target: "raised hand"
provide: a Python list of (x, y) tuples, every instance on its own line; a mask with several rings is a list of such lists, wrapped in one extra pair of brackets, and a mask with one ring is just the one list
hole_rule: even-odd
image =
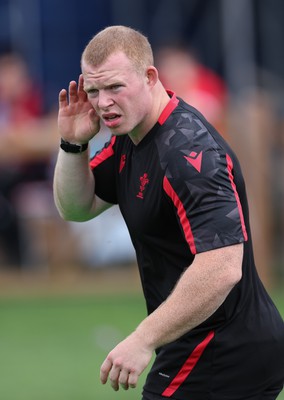
[(88, 100), (87, 95), (83, 88), (83, 76), (79, 75), (78, 87), (76, 81), (71, 81), (69, 85), (69, 90), (62, 89), (59, 94), (58, 131), (63, 139), (71, 143), (81, 144), (86, 143), (96, 134), (97, 134), (100, 128), (100, 120), (91, 104)]

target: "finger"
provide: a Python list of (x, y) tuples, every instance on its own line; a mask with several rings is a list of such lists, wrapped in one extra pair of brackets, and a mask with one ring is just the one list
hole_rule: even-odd
[(103, 363), (100, 370), (100, 379), (103, 385), (104, 384), (108, 381), (107, 380), (109, 375), (109, 373), (112, 367), (112, 362), (110, 360), (106, 359)]
[(80, 90), (84, 90), (84, 79), (82, 74), (79, 75), (78, 84), (78, 89)]
[(138, 378), (138, 374), (134, 372), (130, 372), (128, 379), (128, 384), (130, 388), (135, 388), (137, 385)]
[(100, 119), (98, 115), (96, 113), (94, 109), (90, 109), (88, 113), (90, 121), (90, 130), (95, 136), (100, 130)]
[(99, 121), (99, 117), (97, 113), (94, 108), (91, 108), (88, 113), (89, 113), (89, 116), (92, 121), (97, 122), (98, 119)]
[(118, 366), (113, 365), (109, 375), (109, 378), (111, 386), (115, 391), (119, 390), (119, 382), (118, 384), (120, 374), (121, 372), (120, 366), (116, 365)]
[(84, 79), (82, 73), (79, 77), (78, 84), (78, 97), (81, 99), (85, 100), (87, 98), (87, 94), (84, 89)]
[(71, 81), (69, 84), (69, 103), (74, 103), (78, 101), (77, 84), (75, 81)]
[(68, 105), (67, 97), (67, 93), (66, 89), (62, 89), (59, 93), (59, 108), (62, 108)]
[(119, 384), (124, 390), (128, 390), (129, 386), (128, 382), (129, 376), (129, 371), (127, 370), (122, 370), (120, 371), (119, 380)]

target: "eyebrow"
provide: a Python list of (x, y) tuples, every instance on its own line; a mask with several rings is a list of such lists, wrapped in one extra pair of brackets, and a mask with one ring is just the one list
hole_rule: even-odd
[[(112, 87), (113, 86), (119, 85), (123, 85), (124, 84), (120, 81), (113, 81), (113, 82), (103, 86), (103, 89), (108, 89)], [(91, 91), (92, 90), (99, 90), (99, 88), (94, 86), (95, 85), (92, 85), (84, 87), (84, 91), (87, 92)]]

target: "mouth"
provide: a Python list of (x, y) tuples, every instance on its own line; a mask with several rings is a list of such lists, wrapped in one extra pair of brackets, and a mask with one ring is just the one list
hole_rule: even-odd
[(102, 118), (105, 124), (108, 128), (113, 128), (119, 125), (121, 119), (121, 115), (114, 113), (107, 113), (109, 114), (104, 114), (103, 113)]

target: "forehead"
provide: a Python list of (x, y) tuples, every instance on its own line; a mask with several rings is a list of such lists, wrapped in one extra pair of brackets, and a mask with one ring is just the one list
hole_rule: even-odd
[(111, 55), (99, 66), (95, 66), (88, 64), (83, 60), (82, 63), (82, 72), (84, 79), (84, 86), (94, 85), (95, 84), (107, 84), (113, 81), (128, 79), (130, 75), (136, 73), (134, 66), (130, 59), (122, 52), (118, 52)]

